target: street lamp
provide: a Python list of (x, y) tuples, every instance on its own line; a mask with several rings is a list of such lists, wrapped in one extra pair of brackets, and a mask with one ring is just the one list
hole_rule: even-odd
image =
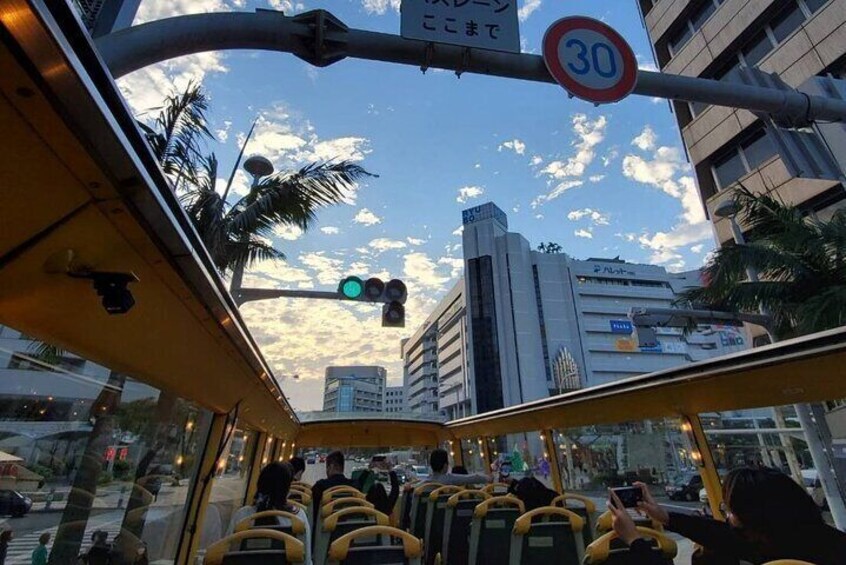
[[(813, 464), (816, 469), (835, 522), (841, 529), (846, 523), (846, 507), (841, 496), (837, 476), (831, 472), (834, 467), (830, 458), (832, 451), (830, 440), (825, 446), (823, 440), (831, 437), (822, 406), (803, 403), (794, 405)], [(741, 207), (734, 198), (726, 198), (713, 209), (714, 216), (729, 220), (734, 242), (738, 245), (745, 245), (746, 241), (743, 232), (736, 219)], [(797, 480), (802, 480), (789, 437), (779, 434), (792, 473)], [(772, 408), (776, 428), (785, 428), (784, 418), (777, 406)], [(759, 281), (758, 271), (752, 266), (747, 266), (746, 271), (748, 280), (754, 283)], [(778, 341), (774, 333), (767, 330), (771, 343)], [(759, 305), (759, 312), (764, 315), (769, 315), (765, 307)]]
[[(245, 160), (243, 167), (252, 177), (251, 187), (256, 187), (263, 177), (270, 175), (274, 172), (274, 167), (270, 160), (262, 156), (256, 155), (252, 155)], [(239, 264), (233, 269), (230, 290), (231, 295), (235, 297), (239, 296), (242, 286), (245, 264)], [(245, 234), (242, 241), (248, 240), (249, 236)]]

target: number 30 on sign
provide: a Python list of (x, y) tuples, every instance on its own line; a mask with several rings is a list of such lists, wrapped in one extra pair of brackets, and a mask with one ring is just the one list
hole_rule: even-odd
[(635, 87), (637, 76), (637, 65), (635, 56), (627, 42), (613, 29), (598, 20), (585, 17), (567, 17), (556, 21), (546, 32), (543, 42), (543, 57), (549, 71), (559, 84), (574, 96), (596, 104), (617, 102), (630, 94)]

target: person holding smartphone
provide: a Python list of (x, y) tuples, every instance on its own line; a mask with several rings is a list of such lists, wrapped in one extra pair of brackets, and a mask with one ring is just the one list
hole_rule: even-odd
[[(793, 559), (811, 562), (817, 565), (834, 565), (846, 562), (846, 534), (825, 524), (819, 508), (803, 488), (782, 472), (768, 468), (739, 468), (730, 472), (723, 481), (724, 516), (726, 521), (668, 511), (656, 502), (645, 484), (635, 483), (641, 490), (643, 500), (637, 503), (637, 510), (665, 527), (701, 545), (705, 550), (694, 558), (693, 563), (736, 563), (743, 560), (755, 565), (781, 559)], [(643, 565), (660, 564), (660, 556), (649, 550), (649, 544), (639, 542), (640, 537), (623, 503), (615, 494), (611, 493), (609, 504), (614, 531), (641, 559)]]

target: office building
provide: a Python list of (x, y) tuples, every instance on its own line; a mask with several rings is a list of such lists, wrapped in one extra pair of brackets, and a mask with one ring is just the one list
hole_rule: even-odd
[(323, 411), (338, 412), (382, 412), (384, 408), (386, 381), (386, 370), (379, 366), (331, 366), (326, 368), (325, 373)]
[[(638, 0), (658, 65), (663, 72), (733, 82), (743, 80), (744, 67), (775, 74), (790, 87), (806, 89), (809, 80), (826, 75), (846, 79), (846, 0)], [(673, 102), (674, 111), (697, 181), (698, 189), (721, 245), (733, 240), (729, 220), (713, 214), (717, 204), (729, 195), (727, 191), (739, 182), (756, 192), (770, 191), (789, 203), (799, 205), (805, 212), (828, 218), (836, 206), (843, 206), (846, 193), (837, 178), (842, 173), (837, 166), (831, 171), (830, 155), (817, 136), (807, 129), (791, 133), (766, 129), (764, 121), (749, 111), (682, 102)], [(796, 143), (802, 144), (802, 150), (795, 154)], [(839, 136), (845, 129), (838, 124)], [(780, 134), (788, 137), (780, 141)]]
[(387, 386), (385, 389), (384, 412), (388, 413), (398, 413), (404, 411), (404, 388), (401, 384), (400, 386)]
[(576, 260), (564, 254), (536, 252), (521, 234), (508, 231), (507, 216), (491, 202), (463, 211), (463, 245), (465, 260), (465, 287), (468, 362), (466, 382), (469, 386), (472, 413), (481, 413), (584, 387), (590, 387), (746, 348), (747, 340), (742, 330), (731, 328), (704, 328), (687, 337), (678, 328), (658, 328), (660, 344), (655, 348), (640, 348), (627, 316), (631, 308), (650, 307), (668, 308), (683, 289), (699, 284), (698, 273), (673, 274), (658, 266), (627, 263), (619, 258)]
[(467, 373), (466, 322), (464, 298), (464, 279), (454, 285), (421, 326), (411, 337), (402, 341), (401, 348), (404, 370), (405, 407), (408, 411), (435, 415), (441, 413), (446, 415), (449, 420), (471, 414)]

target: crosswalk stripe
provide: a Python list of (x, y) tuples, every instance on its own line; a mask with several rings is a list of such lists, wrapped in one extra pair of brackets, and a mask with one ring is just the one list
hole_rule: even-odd
[[(7, 550), (6, 565), (30, 565), (32, 553), (39, 544), (39, 537), (46, 532), (51, 534), (51, 540), (48, 546), (48, 550), (52, 550), (52, 545), (59, 525), (13, 538)], [(80, 553), (86, 552), (91, 545), (91, 536), (94, 531), (101, 530), (108, 533), (108, 541), (111, 542), (121, 531), (121, 520), (112, 520), (103, 524), (89, 523), (86, 528)]]

